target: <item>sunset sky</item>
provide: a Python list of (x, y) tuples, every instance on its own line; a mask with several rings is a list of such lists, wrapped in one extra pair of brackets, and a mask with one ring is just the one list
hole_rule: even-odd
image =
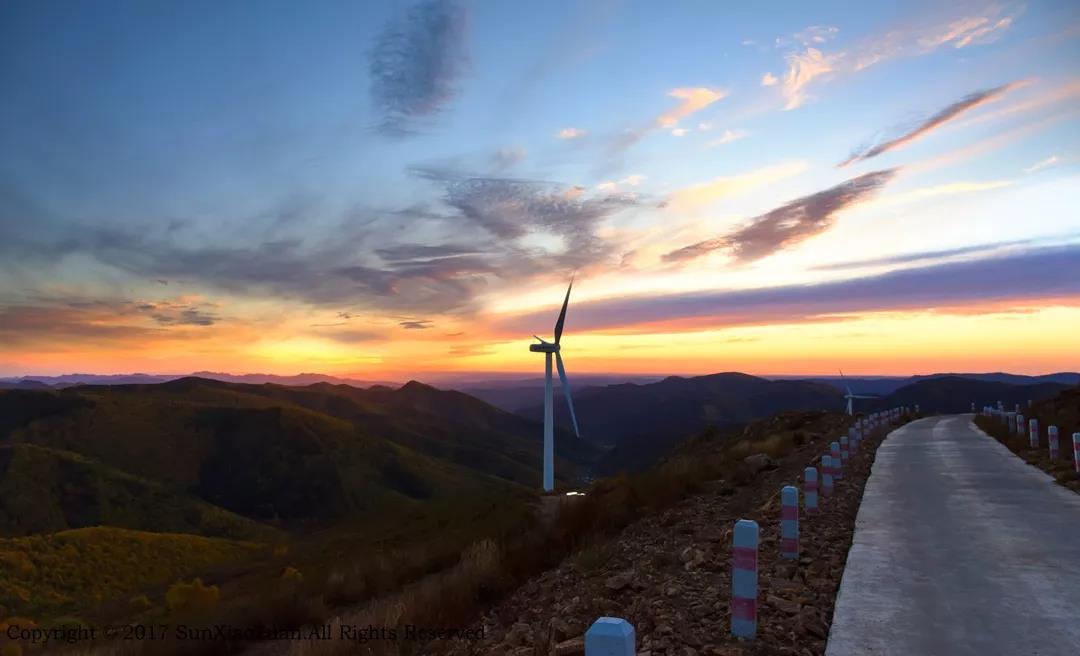
[(542, 358), (527, 349), (532, 334), (549, 337), (568, 281), (577, 272), (563, 344), (569, 373), (690, 374), (737, 370), (757, 374), (886, 374), (1005, 370), (1026, 374), (1080, 369), (1080, 8), (1077, 2), (955, 3), (502, 2), (52, 2), (7, 0), (0, 10), (0, 375), (72, 373), (309, 372), (393, 380), (461, 372), (542, 372)]

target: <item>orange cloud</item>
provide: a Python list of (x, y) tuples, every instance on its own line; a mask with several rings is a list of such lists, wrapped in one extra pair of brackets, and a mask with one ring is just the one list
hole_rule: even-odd
[(729, 94), (726, 90), (706, 87), (693, 87), (691, 88), (676, 88), (668, 92), (669, 96), (683, 101), (676, 107), (657, 117), (656, 122), (661, 128), (674, 128), (680, 120), (707, 107), (712, 104), (724, 98)]
[(676, 191), (668, 199), (666, 205), (678, 211), (690, 211), (699, 209), (726, 197), (741, 193), (787, 178), (800, 174), (809, 167), (805, 161), (794, 161), (761, 168), (730, 176), (717, 177), (712, 180)]

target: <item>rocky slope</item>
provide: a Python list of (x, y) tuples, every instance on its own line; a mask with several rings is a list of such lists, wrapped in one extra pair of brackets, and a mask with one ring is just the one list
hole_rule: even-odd
[[(607, 543), (587, 549), (533, 580), (484, 615), (476, 628), (484, 628), (484, 641), (431, 642), (424, 652), (455, 655), (492, 654), (518, 656), (583, 654), (583, 633), (598, 616), (624, 617), (635, 626), (639, 656), (670, 654), (762, 655), (783, 654), (810, 656), (824, 653), (835, 599), (851, 539), (862, 490), (872, 464), (874, 451), (884, 436), (884, 430), (866, 440), (831, 497), (823, 500), (821, 514), (801, 520), (801, 553), (798, 562), (779, 559), (779, 489), (786, 484), (800, 485), (802, 468), (817, 462), (835, 433), (807, 436), (806, 443), (758, 474), (752, 484), (734, 489), (723, 481), (712, 482), (706, 490), (661, 513), (636, 522)], [(762, 540), (759, 552), (759, 634), (755, 642), (739, 642), (730, 637), (731, 533), (734, 522), (742, 517), (757, 520), (762, 529)]]

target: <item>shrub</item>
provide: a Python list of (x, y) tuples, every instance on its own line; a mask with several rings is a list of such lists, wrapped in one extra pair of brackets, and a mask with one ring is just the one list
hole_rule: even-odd
[(166, 604), (170, 611), (183, 613), (208, 611), (213, 609), (219, 601), (219, 590), (217, 586), (205, 586), (200, 578), (195, 578), (190, 584), (179, 581), (171, 586), (166, 593)]
[(287, 566), (284, 570), (281, 576), (282, 580), (298, 584), (303, 581), (303, 575), (299, 570), (292, 566)]

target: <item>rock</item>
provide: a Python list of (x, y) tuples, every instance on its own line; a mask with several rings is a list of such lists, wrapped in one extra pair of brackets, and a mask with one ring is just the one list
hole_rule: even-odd
[(797, 615), (800, 611), (800, 604), (796, 601), (791, 601), (772, 595), (768, 595), (766, 598), (767, 603), (771, 606), (789, 615)]
[(576, 637), (556, 644), (554, 651), (555, 656), (582, 656), (585, 652), (584, 637)]
[(746, 464), (752, 474), (758, 473), (761, 471), (775, 469), (776, 465), (775, 461), (770, 457), (762, 452), (745, 457), (743, 462)]
[(631, 578), (629, 573), (620, 573), (607, 578), (605, 582), (605, 587), (609, 590), (615, 592), (619, 591), (628, 586), (630, 583)]
[(574, 632), (572, 628), (567, 622), (559, 618), (556, 618), (551, 621), (551, 627), (555, 634), (557, 640), (567, 640)]

